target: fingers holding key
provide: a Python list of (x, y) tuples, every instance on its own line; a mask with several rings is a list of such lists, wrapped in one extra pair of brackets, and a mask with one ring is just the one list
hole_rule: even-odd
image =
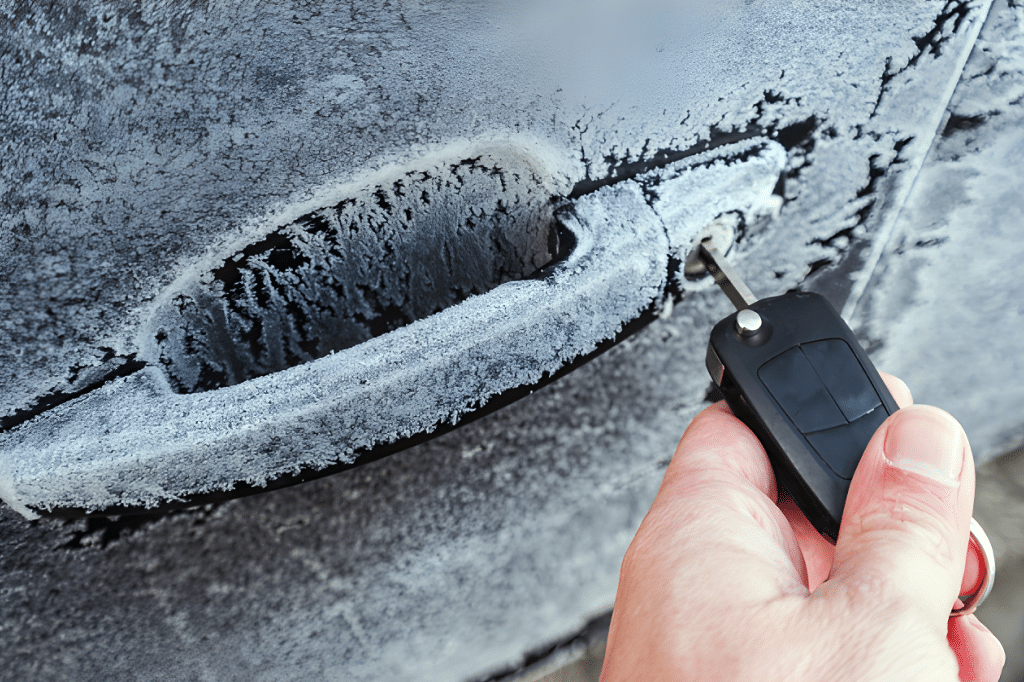
[(946, 412), (930, 406), (908, 406), (890, 417), (871, 440), (851, 483), (837, 545), (831, 580), (875, 584), (884, 590), (874, 598), (892, 597), (946, 620), (958, 596), (963, 576), (974, 491), (973, 460), (965, 434), (959, 424)]

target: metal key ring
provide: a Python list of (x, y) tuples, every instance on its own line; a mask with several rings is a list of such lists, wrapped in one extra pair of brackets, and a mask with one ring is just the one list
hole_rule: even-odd
[(972, 594), (958, 596), (963, 606), (952, 610), (950, 618), (968, 615), (974, 612), (978, 605), (982, 603), (992, 590), (994, 582), (995, 570), (995, 559), (992, 546), (986, 534), (978, 522), (972, 517), (970, 527), (970, 542), (976, 545), (978, 552), (984, 563), (981, 583)]

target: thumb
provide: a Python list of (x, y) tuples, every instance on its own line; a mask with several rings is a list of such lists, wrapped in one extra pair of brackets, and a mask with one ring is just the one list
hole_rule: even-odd
[(965, 564), (974, 494), (974, 462), (964, 430), (949, 414), (937, 408), (922, 405), (905, 407), (888, 418), (871, 440), (851, 482), (828, 584), (833, 588), (841, 586), (853, 601), (865, 600), (865, 607), (884, 614), (889, 608), (919, 612), (936, 626), (945, 625), (959, 592)]

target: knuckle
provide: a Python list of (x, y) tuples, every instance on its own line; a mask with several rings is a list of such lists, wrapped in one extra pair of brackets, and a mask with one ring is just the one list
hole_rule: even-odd
[(952, 561), (954, 556), (951, 529), (947, 520), (938, 516), (925, 505), (906, 500), (901, 500), (883, 510), (877, 510), (861, 515), (857, 522), (856, 535), (861, 542), (886, 545), (895, 544), (904, 549), (911, 548), (919, 551), (942, 562)]

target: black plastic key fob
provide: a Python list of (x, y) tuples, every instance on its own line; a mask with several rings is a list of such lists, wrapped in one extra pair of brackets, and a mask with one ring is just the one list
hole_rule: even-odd
[(709, 372), (732, 410), (759, 438), (771, 460), (778, 485), (783, 485), (816, 529), (834, 542), (837, 536), (850, 481), (868, 442), (882, 422), (899, 408), (849, 327), (826, 299), (814, 293), (795, 292), (756, 301), (719, 322), (712, 331), (706, 361)]

